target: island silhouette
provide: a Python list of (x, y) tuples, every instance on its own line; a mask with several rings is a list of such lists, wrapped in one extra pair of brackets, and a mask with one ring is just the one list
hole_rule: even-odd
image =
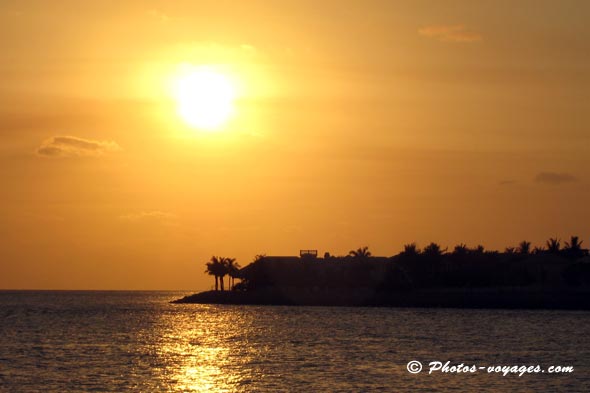
[[(471, 248), (464, 244), (457, 245), (450, 251), (433, 242), (420, 249), (416, 243), (406, 244), (398, 254), (390, 257), (373, 256), (367, 246), (352, 250), (346, 256), (333, 256), (327, 252), (320, 258), (316, 250), (301, 250), (299, 256), (275, 256), (257, 255), (252, 262), (243, 268), (232, 258), (214, 256), (205, 264), (207, 273), (215, 279), (214, 290), (198, 293), (173, 301), (180, 303), (342, 306), (448, 307), (487, 308), (590, 309), (590, 261), (589, 250), (582, 247), (582, 242), (578, 236), (573, 236), (562, 244), (559, 238), (549, 238), (543, 246), (533, 247), (529, 241), (521, 241), (518, 246), (505, 248), (503, 252), (487, 250), (481, 245)], [(224, 286), (228, 277), (228, 291)]]

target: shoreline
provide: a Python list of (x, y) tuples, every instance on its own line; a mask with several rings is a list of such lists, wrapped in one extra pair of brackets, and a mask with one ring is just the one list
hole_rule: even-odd
[(348, 290), (318, 290), (289, 288), (285, 289), (270, 288), (250, 292), (226, 291), (207, 291), (193, 294), (170, 302), (176, 304), (220, 304), (243, 305), (282, 305), (305, 306), (356, 307), (397, 307), (430, 308), (487, 309), (524, 309), (547, 310), (590, 310), (590, 288), (566, 288), (562, 289), (528, 288), (508, 288), (471, 288), (467, 289), (445, 288), (420, 289), (398, 292), (377, 292), (366, 289)]

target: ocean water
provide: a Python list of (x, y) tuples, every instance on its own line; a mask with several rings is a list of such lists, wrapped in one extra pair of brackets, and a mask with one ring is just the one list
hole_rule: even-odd
[[(571, 311), (521, 311), (483, 310), (303, 307), (275, 306), (177, 305), (168, 302), (187, 294), (176, 292), (121, 292), (1, 291), (0, 296), (0, 392), (62, 392), (75, 391), (126, 392), (276, 392), (280, 391), (339, 392), (389, 391), (393, 392), (428, 391), (474, 392), (478, 391), (579, 392), (590, 391), (590, 313)], [(481, 366), (540, 365), (544, 370), (551, 366), (573, 366), (573, 373), (490, 374), (482, 369), (474, 373), (427, 372), (432, 361)], [(423, 363), (422, 373), (409, 374), (406, 364), (414, 359)]]

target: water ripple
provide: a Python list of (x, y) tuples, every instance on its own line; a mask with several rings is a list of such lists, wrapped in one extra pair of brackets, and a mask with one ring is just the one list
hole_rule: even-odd
[[(202, 305), (172, 305), (167, 302), (184, 294), (163, 292), (0, 292), (0, 315), (9, 317), (0, 319), (0, 391), (25, 392), (102, 391), (193, 392), (358, 391), (409, 391), (413, 390), (470, 392), (488, 389), (519, 391), (590, 391), (590, 313), (557, 311), (446, 310), (424, 309), (224, 306)], [(411, 375), (406, 370), (406, 363), (413, 358), (425, 362), (435, 360), (484, 364), (512, 364), (575, 365), (576, 373), (567, 375), (526, 375), (522, 377), (480, 374), (469, 376), (434, 374)]]

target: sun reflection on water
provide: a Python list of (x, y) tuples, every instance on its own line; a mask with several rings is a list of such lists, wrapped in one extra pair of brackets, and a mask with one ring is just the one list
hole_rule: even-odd
[(249, 367), (242, 367), (251, 360), (242, 347), (237, 347), (238, 338), (247, 334), (252, 322), (250, 317), (240, 313), (226, 311), (206, 306), (194, 306), (195, 310), (194, 314), (184, 313), (163, 315), (159, 333), (160, 339), (156, 354), (161, 367), (159, 373), (160, 379), (170, 391), (197, 392), (228, 392), (243, 391), (251, 377), (247, 374)]
[[(7, 310), (0, 320), (0, 391), (16, 391), (59, 393), (66, 391), (200, 392), (353, 391), (431, 391), (439, 385), (460, 392), (489, 390), (556, 391), (587, 391), (590, 353), (584, 340), (590, 336), (590, 314), (581, 312), (481, 310), (293, 307), (168, 304), (170, 293), (60, 293), (44, 293), (6, 294), (0, 298), (0, 309)], [(452, 359), (475, 363), (569, 365), (575, 366), (575, 374), (561, 376), (551, 375), (507, 379), (483, 372), (468, 378), (439, 374), (420, 379), (406, 371), (409, 355), (418, 360)]]

